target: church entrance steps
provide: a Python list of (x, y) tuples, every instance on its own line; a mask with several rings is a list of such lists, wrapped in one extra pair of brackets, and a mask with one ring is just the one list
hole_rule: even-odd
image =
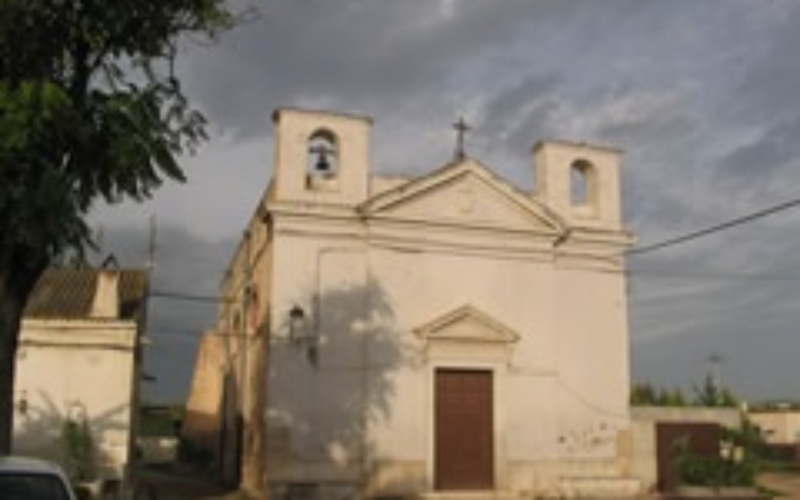
[(522, 497), (512, 492), (504, 491), (455, 491), (450, 491), (430, 492), (426, 493), (421, 497), (425, 500), (518, 500)]
[(591, 498), (601, 499), (599, 498), (612, 499), (633, 498), (640, 497), (642, 488), (640, 480), (635, 478), (605, 477), (588, 477), (570, 478), (561, 478), (558, 483), (559, 494), (557, 496), (560, 498), (578, 498), (580, 499)]

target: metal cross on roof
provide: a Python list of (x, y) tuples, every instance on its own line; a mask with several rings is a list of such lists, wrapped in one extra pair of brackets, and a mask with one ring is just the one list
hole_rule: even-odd
[(457, 140), (454, 155), (455, 160), (459, 161), (464, 159), (466, 157), (465, 148), (465, 134), (472, 129), (466, 122), (462, 115), (453, 126), (457, 134)]

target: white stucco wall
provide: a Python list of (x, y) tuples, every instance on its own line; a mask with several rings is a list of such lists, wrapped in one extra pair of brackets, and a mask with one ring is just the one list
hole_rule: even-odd
[(134, 395), (134, 355), (136, 323), (120, 321), (72, 321), (24, 320), (18, 349), (15, 389), (14, 453), (38, 455), (60, 460), (62, 449), (59, 443), (64, 418), (87, 418), (98, 448), (98, 467), (103, 477), (122, 477), (129, 459), (132, 410), (132, 399)]
[[(620, 274), (562, 269), (555, 262), (517, 260), (501, 254), (460, 255), (441, 251), (410, 252), (364, 243), (286, 236), (275, 239), (274, 307), (270, 316), (280, 318), (295, 304), (301, 304), (318, 326), (322, 338), (317, 369), (308, 366), (300, 352), (278, 337), (272, 351), (270, 405), (272, 417), (290, 430), (291, 454), (317, 463), (335, 463), (339, 466), (314, 469), (321, 476), (343, 480), (359, 478), (363, 450), (368, 450), (370, 459), (405, 463), (405, 480), (431, 487), (433, 445), (432, 376), (436, 367), (466, 367), (491, 369), (495, 375), (496, 479), (502, 488), (531, 489), (537, 462), (616, 458), (617, 432), (627, 427), (627, 340), (623, 283)], [(413, 329), (466, 304), (498, 319), (521, 336), (506, 353), (494, 358), (482, 352), (445, 352), (435, 358), (427, 357)], [(365, 423), (369, 430), (365, 437), (358, 431)], [(608, 473), (601, 464), (592, 473)], [(281, 468), (271, 470), (271, 474), (281, 474)], [(292, 474), (305, 475), (297, 467)], [(556, 475), (551, 467), (544, 475)]]
[(774, 411), (751, 412), (748, 415), (751, 421), (761, 429), (766, 442), (776, 444), (795, 444), (800, 443), (800, 412), (795, 410), (776, 410)]
[[(397, 491), (430, 491), (434, 484), (434, 378), (437, 367), (490, 370), (493, 376), (495, 489), (536, 494), (566, 494), (562, 487), (572, 479), (612, 482), (623, 476), (618, 445), (628, 428), (629, 346), (623, 251), (632, 241), (619, 222), (618, 151), (564, 143), (537, 149), (546, 186), (530, 195), (509, 185), (471, 158), (448, 166), (414, 184), (392, 184), (386, 193), (365, 192), (369, 183), (367, 122), (359, 117), (287, 111), (277, 114), (276, 176), (262, 203), (269, 231), (269, 266), (253, 276), (256, 286), (267, 293), (271, 340), (267, 408), (269, 476), (271, 482), (346, 482)], [(304, 182), (307, 135), (319, 126), (340, 134), (343, 157), (334, 182), (320, 193)], [(592, 186), (596, 207), (570, 207), (569, 161), (586, 160), (596, 168)], [(477, 329), (480, 338), (458, 337), (470, 331), (467, 324), (453, 326), (455, 338), (439, 337), (425, 326), (465, 308), (489, 323)], [(287, 313), (296, 305), (305, 311), (305, 333), (318, 335), (321, 343), (311, 356), (291, 339)]]

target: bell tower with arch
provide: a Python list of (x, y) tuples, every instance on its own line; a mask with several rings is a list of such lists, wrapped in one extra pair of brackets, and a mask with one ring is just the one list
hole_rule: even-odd
[(370, 173), (369, 156), (369, 142), (372, 122), (370, 118), (356, 115), (284, 108), (274, 111), (273, 118), (275, 132), (274, 155), (274, 181), (272, 198), (277, 201), (355, 205), (367, 199)]
[(622, 229), (619, 174), (621, 151), (612, 148), (582, 143), (574, 143), (558, 141), (544, 141), (536, 144), (533, 149), (535, 176), (535, 184), (534, 197), (558, 213), (570, 226), (597, 229), (605, 229), (617, 231)]

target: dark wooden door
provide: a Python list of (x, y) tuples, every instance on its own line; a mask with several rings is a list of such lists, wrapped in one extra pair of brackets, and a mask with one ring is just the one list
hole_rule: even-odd
[(680, 474), (676, 461), (678, 448), (685, 447), (685, 451), (695, 456), (710, 457), (719, 457), (720, 449), (721, 430), (719, 425), (715, 423), (677, 422), (670, 423), (660, 422), (656, 425), (657, 462), (657, 489), (661, 492), (673, 492), (680, 483)]
[(435, 373), (435, 487), (439, 490), (485, 490), (494, 488), (493, 390), (492, 373), (488, 371), (441, 369)]

